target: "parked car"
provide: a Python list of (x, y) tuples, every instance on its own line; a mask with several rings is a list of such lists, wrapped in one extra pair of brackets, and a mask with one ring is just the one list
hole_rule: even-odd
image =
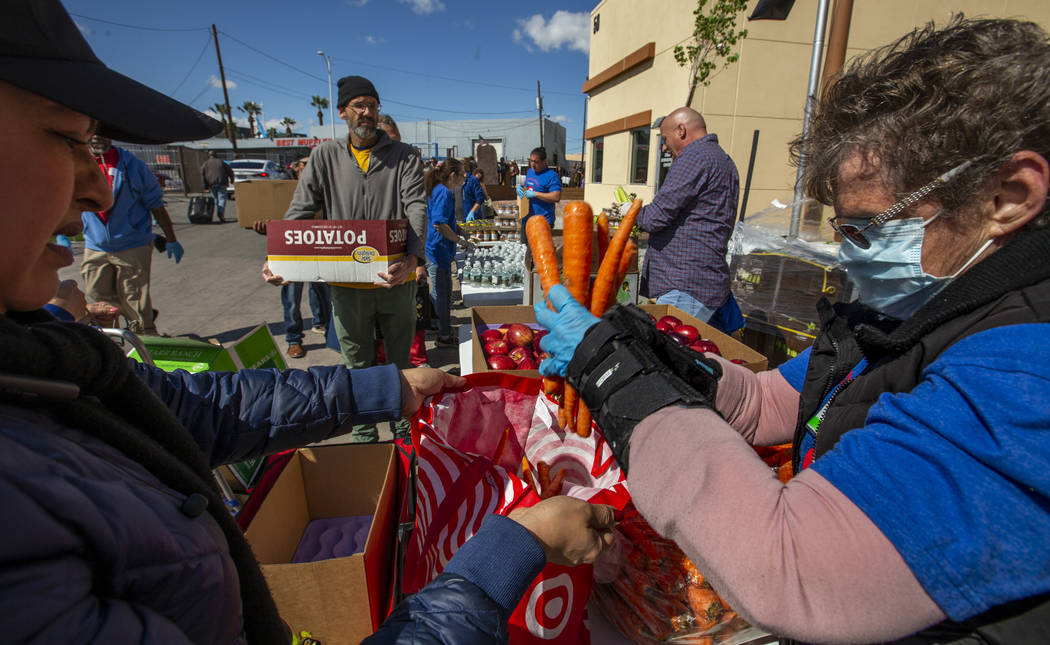
[[(237, 159), (228, 162), (234, 173), (234, 183), (250, 180), (262, 180), (287, 179), (285, 173), (277, 162), (264, 159)], [(233, 197), (234, 187), (230, 187), (227, 192)]]

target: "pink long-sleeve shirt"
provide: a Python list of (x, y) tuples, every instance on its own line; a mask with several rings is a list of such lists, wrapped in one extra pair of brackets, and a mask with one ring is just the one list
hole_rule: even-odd
[(945, 615), (917, 581), (893, 545), (856, 505), (814, 470), (805, 470), (784, 486), (747, 444), (774, 445), (792, 440), (799, 406), (799, 395), (775, 369), (759, 375), (722, 360), (724, 375), (719, 385), (716, 406), (726, 421), (708, 409), (665, 408), (638, 425), (631, 440), (630, 490), (637, 508), (659, 533), (676, 541), (732, 607), (753, 624), (778, 635), (819, 643), (858, 643), (894, 640), (946, 619)]

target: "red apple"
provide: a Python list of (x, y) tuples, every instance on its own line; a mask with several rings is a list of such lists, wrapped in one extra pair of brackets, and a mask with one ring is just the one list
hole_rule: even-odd
[(510, 345), (504, 340), (500, 339), (487, 342), (484, 347), (485, 351), (488, 356), (501, 355), (507, 355), (510, 349)]
[(672, 330), (676, 327), (682, 324), (681, 320), (673, 316), (665, 315), (659, 319), (658, 323), (664, 323), (670, 325)]
[(539, 330), (534, 330), (534, 334), (533, 345), (534, 351), (538, 352), (542, 351), (540, 347), (540, 341), (543, 337), (549, 333), (549, 331), (545, 329), (541, 329)]
[(657, 330), (668, 335), (674, 331), (674, 327), (671, 323), (661, 320), (656, 322), (655, 326)]
[(687, 337), (672, 330), (669, 335), (671, 338), (681, 345), (686, 346), (690, 346), (690, 339)]
[(730, 359), (730, 362), (735, 364), (744, 365), (745, 365), (749, 362), (743, 359), (735, 358), (734, 359)]
[(493, 370), (512, 370), (516, 369), (515, 363), (507, 355), (493, 355), (488, 358), (487, 363), (489, 368)]
[(521, 361), (517, 363), (517, 369), (522, 370), (534, 370), (538, 369), (538, 365), (537, 361), (532, 358), (526, 358)]
[(686, 324), (681, 324), (674, 328), (674, 332), (682, 335), (686, 337), (693, 343), (699, 340), (699, 331), (694, 326)]
[(691, 345), (690, 347), (695, 350), (702, 353), (712, 353), (720, 355), (720, 351), (717, 345), (712, 341), (708, 339), (700, 339)]
[(501, 340), (503, 339), (503, 335), (496, 329), (489, 329), (481, 333), (481, 339), (483, 343), (487, 343), (492, 341)]
[(508, 356), (517, 364), (519, 364), (524, 360), (534, 358), (534, 353), (528, 348), (519, 346), (513, 348), (508, 352)]
[(526, 325), (517, 323), (510, 326), (507, 332), (506, 338), (509, 343), (516, 346), (523, 347), (530, 345), (533, 341), (534, 337), (534, 330)]

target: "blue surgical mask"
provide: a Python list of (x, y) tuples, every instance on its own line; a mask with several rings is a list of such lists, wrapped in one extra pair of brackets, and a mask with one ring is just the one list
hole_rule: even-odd
[[(867, 249), (862, 249), (845, 239), (840, 246), (839, 260), (858, 289), (861, 302), (887, 315), (900, 319), (908, 318), (968, 267), (995, 241), (991, 238), (961, 267), (950, 276), (939, 277), (928, 274), (922, 268), (922, 248), (926, 227), (940, 216), (939, 212), (930, 219), (914, 218), (887, 221), (866, 235), (872, 245)], [(847, 223), (864, 226), (865, 220), (852, 220)]]

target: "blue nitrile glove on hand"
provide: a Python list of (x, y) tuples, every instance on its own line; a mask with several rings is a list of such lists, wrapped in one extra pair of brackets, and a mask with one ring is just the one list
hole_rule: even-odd
[(471, 222), (475, 220), (475, 211), (471, 211), (467, 213), (465, 220), (467, 222)]
[(515, 188), (517, 196), (519, 199), (524, 197), (524, 191), (523, 187), (519, 185)]
[(534, 198), (537, 192), (533, 189), (529, 188), (524, 191), (524, 197), (530, 199)]
[(600, 321), (584, 307), (575, 300), (563, 285), (558, 284), (551, 287), (548, 293), (548, 298), (555, 310), (551, 310), (545, 301), (538, 302), (533, 306), (537, 322), (550, 331), (540, 340), (540, 348), (552, 356), (540, 362), (539, 371), (546, 376), (565, 376), (567, 366), (588, 329)]
[(170, 260), (172, 257), (177, 265), (180, 261), (184, 252), (183, 248), (179, 242), (171, 241), (166, 244), (167, 255)]
[(71, 241), (69, 237), (65, 235), (55, 235), (55, 242), (57, 245), (65, 247), (71, 249)]

